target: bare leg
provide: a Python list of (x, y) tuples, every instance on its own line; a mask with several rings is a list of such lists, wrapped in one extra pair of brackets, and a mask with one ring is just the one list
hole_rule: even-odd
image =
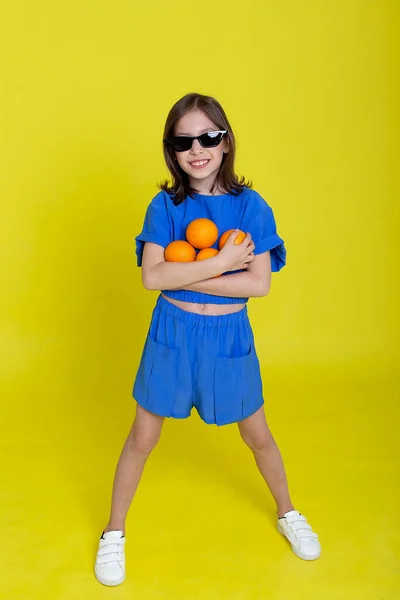
[(257, 412), (248, 418), (238, 423), (239, 431), (244, 441), (252, 451), (257, 465), (260, 472), (267, 484), (276, 503), (277, 507), (278, 517), (282, 517), (284, 513), (294, 509), (293, 505), (290, 498), (285, 471), (281, 455), (278, 447), (268, 427), (265, 416), (263, 406)]
[(159, 439), (164, 418), (150, 413), (137, 404), (136, 417), (130, 432), (124, 445), (117, 467), (114, 480), (111, 511), (109, 521), (104, 531), (121, 530), (125, 535), (125, 520), (131, 503), (138, 486), (146, 461)]

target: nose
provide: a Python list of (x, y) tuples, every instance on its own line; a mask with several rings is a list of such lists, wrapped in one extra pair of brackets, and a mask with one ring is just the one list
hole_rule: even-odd
[(202, 153), (203, 149), (198, 139), (194, 139), (193, 142), (191, 150), (191, 153), (195, 155)]

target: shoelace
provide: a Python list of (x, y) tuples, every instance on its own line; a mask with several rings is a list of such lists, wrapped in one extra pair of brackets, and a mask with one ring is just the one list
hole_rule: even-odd
[(98, 563), (103, 564), (113, 562), (119, 562), (123, 560), (123, 554), (124, 538), (111, 538), (107, 539), (100, 539), (100, 547), (98, 551)]
[(311, 538), (315, 539), (319, 536), (313, 531), (311, 526), (303, 515), (299, 514), (300, 515), (290, 515), (286, 517), (286, 521), (289, 527), (294, 534), (298, 538)]

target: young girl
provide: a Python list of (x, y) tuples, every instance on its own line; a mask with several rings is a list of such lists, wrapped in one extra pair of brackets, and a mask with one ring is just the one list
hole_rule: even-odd
[[(136, 417), (121, 454), (115, 476), (110, 517), (101, 537), (95, 565), (95, 575), (101, 583), (111, 586), (119, 585), (125, 579), (125, 519), (148, 457), (158, 441), (165, 417), (187, 418), (194, 406), (205, 423), (219, 425), (237, 423), (241, 436), (254, 454), (256, 463), (276, 502), (279, 532), (288, 539), (295, 554), (306, 561), (320, 557), (320, 544), (307, 519), (295, 509), (290, 498), (282, 457), (265, 420), (260, 371), (246, 305), (248, 298), (268, 295), (272, 271), (278, 271), (285, 265), (286, 253), (282, 239), (277, 234), (273, 212), (260, 195), (234, 173), (235, 139), (224, 110), (214, 98), (190, 93), (175, 104), (168, 115), (164, 135), (164, 156), (172, 178), (172, 186), (166, 182), (148, 207), (142, 232), (136, 239), (137, 264), (142, 267), (142, 278), (145, 289), (161, 291), (155, 307), (133, 391), (137, 406)], [(186, 228), (192, 220), (203, 217), (213, 220), (220, 234), (230, 229), (235, 230), (219, 253), (212, 258), (188, 263), (164, 261), (164, 249), (172, 240), (184, 240)], [(238, 229), (248, 233), (242, 243), (234, 244)]]

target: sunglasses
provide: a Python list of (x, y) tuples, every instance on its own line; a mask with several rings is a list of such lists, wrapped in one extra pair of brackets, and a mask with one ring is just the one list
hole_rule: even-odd
[(227, 133), (226, 129), (219, 131), (211, 131), (198, 136), (176, 136), (162, 140), (167, 144), (170, 145), (175, 152), (184, 152), (190, 150), (192, 147), (194, 140), (198, 140), (200, 144), (203, 148), (210, 148), (217, 147), (221, 142), (223, 138)]

